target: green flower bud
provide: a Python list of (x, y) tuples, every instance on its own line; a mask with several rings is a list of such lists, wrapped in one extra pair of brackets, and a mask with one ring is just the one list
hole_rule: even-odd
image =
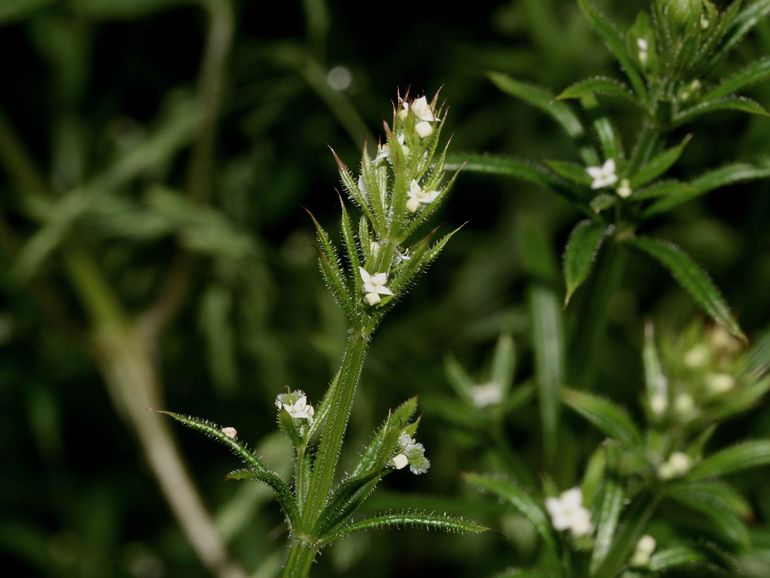
[(663, 14), (669, 19), (669, 23), (676, 29), (684, 29), (696, 22), (699, 22), (703, 11), (703, 0), (658, 0), (661, 6)]

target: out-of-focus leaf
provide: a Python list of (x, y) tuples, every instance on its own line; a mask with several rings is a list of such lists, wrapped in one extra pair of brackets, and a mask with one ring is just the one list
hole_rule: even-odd
[(654, 396), (663, 396), (664, 399), (668, 399), (668, 380), (663, 368), (655, 341), (653, 324), (649, 323), (645, 327), (645, 341), (643, 351), (643, 359), (645, 382), (647, 394), (651, 399)]
[(590, 187), (592, 183), (592, 180), (585, 167), (576, 163), (565, 161), (548, 160), (546, 163), (555, 173), (564, 178), (581, 186)]
[(622, 486), (613, 476), (608, 477), (603, 489), (596, 519), (597, 529), (595, 543), (590, 564), (590, 570), (592, 574), (596, 571), (606, 557), (611, 547), (623, 505), (624, 494)]
[(654, 157), (642, 166), (630, 179), (630, 185), (634, 190), (647, 184), (666, 172), (672, 166), (677, 162), (691, 138), (688, 134), (679, 145), (666, 150)]
[(711, 531), (725, 540), (746, 546), (749, 542), (749, 534), (746, 526), (719, 493), (706, 486), (677, 485), (665, 491), (665, 495), (690, 509), (709, 517)]
[(552, 532), (550, 523), (546, 514), (539, 504), (528, 493), (518, 486), (508, 481), (472, 473), (464, 474), (465, 480), (479, 489), (490, 492), (512, 505), (515, 509), (531, 522), (545, 543), (547, 551), (547, 560), (551, 572), (555, 572), (555, 576), (561, 576), (561, 569), (558, 559), (558, 551), (556, 541)]
[(569, 302), (572, 295), (588, 277), (604, 239), (612, 233), (613, 227), (605, 224), (584, 220), (577, 224), (571, 233), (565, 249), (563, 261), (563, 270), (566, 286), (565, 304)]
[(607, 400), (588, 393), (562, 387), (561, 396), (562, 400), (572, 409), (585, 418), (606, 435), (616, 440), (628, 448), (634, 448), (641, 443), (641, 435), (637, 427), (631, 419), (625, 409)]
[(644, 532), (657, 505), (657, 497), (640, 496), (629, 508), (615, 540), (603, 563), (599, 567), (593, 575), (593, 578), (615, 578), (626, 563), (629, 556), (633, 551)]
[(578, 0), (578, 4), (584, 15), (610, 51), (617, 59), (639, 98), (643, 103), (648, 99), (646, 87), (629, 54), (622, 34), (617, 28), (596, 6), (592, 0)]
[(700, 552), (694, 549), (683, 546), (677, 546), (669, 548), (662, 549), (654, 553), (650, 560), (649, 569), (654, 572), (666, 572), (669, 570), (683, 566), (692, 565), (706, 561), (706, 557)]
[(648, 217), (668, 211), (677, 206), (713, 190), (729, 185), (763, 179), (770, 177), (770, 159), (763, 159), (754, 163), (735, 163), (709, 171), (689, 183), (689, 188), (681, 191), (671, 191), (664, 197), (654, 203), (644, 212), (644, 216)]
[(655, 183), (647, 187), (641, 189), (637, 191), (635, 190), (629, 199), (632, 202), (639, 202), (666, 196), (669, 195), (678, 195), (689, 194), (694, 191), (693, 187), (687, 183), (683, 183), (672, 179), (667, 179)]
[(186, 4), (194, 4), (194, 0), (70, 0), (69, 3), (73, 10), (89, 18), (108, 20), (129, 20), (149, 15), (156, 12)]
[(674, 115), (672, 119), (672, 126), (676, 127), (690, 122), (704, 115), (724, 111), (735, 111), (764, 116), (770, 116), (770, 114), (762, 105), (755, 101), (745, 97), (725, 97), (719, 99), (704, 101), (690, 108), (684, 110)]
[[(770, 13), (770, 1), (766, 0), (757, 0), (750, 3), (742, 9), (732, 21), (729, 26), (722, 41), (719, 49), (712, 58), (713, 63), (724, 57), (732, 48), (766, 16)], [(739, 2), (734, 4), (740, 6)]]
[(214, 382), (222, 394), (232, 395), (237, 388), (238, 374), (232, 314), (233, 306), (231, 293), (225, 288), (216, 284), (207, 289), (202, 298), (199, 316), (199, 321), (207, 348), (207, 359), (210, 371)]
[(669, 270), (677, 281), (686, 289), (697, 303), (717, 322), (723, 325), (735, 336), (745, 340), (744, 335), (718, 290), (709, 277), (691, 258), (674, 244), (647, 237), (639, 236), (629, 240), (629, 243), (657, 260)]
[(714, 100), (729, 96), (747, 87), (766, 81), (770, 78), (770, 57), (766, 57), (755, 61), (744, 68), (726, 78), (717, 87), (703, 95), (703, 100)]
[(694, 466), (687, 476), (687, 480), (698, 480), (728, 475), (748, 469), (770, 465), (770, 440), (753, 440), (734, 445), (718, 452), (710, 456)]
[(619, 98), (640, 106), (633, 93), (624, 83), (608, 77), (592, 77), (575, 83), (566, 88), (557, 96), (557, 100), (570, 99), (580, 99), (588, 96), (601, 95)]
[(493, 382), (498, 385), (505, 399), (512, 385), (516, 366), (516, 352), (513, 340), (510, 335), (501, 335), (498, 340), (493, 354), (491, 376)]
[(444, 166), (445, 171), (451, 172), (461, 169), (465, 172), (508, 176), (530, 182), (548, 188), (556, 186), (560, 183), (546, 168), (533, 162), (502, 155), (482, 154), (468, 154), (456, 153), (448, 156)]
[(553, 118), (565, 131), (573, 139), (579, 138), (586, 132), (580, 120), (568, 105), (562, 102), (555, 101), (555, 96), (548, 90), (531, 84), (519, 81), (505, 74), (490, 72), (489, 77), (493, 83), (504, 92), (520, 99), (541, 110)]
[(0, 4), (0, 25), (15, 22), (24, 19), (35, 12), (53, 4), (56, 0), (3, 0)]

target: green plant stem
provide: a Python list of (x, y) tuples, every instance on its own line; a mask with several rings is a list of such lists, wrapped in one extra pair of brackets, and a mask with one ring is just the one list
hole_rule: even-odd
[(306, 542), (296, 540), (291, 544), (287, 561), (281, 578), (304, 578), (309, 575), (314, 559), (317, 553), (317, 549), (311, 546)]
[(348, 340), (339, 375), (337, 385), (333, 390), (329, 413), (322, 434), (311, 480), (309, 485), (307, 501), (303, 514), (303, 524), (306, 529), (312, 527), (320, 514), (330, 492), (354, 397), (369, 341), (369, 336), (357, 332), (351, 334)]

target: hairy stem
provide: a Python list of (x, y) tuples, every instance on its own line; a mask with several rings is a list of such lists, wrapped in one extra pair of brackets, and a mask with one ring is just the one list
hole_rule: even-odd
[(359, 333), (353, 333), (349, 337), (336, 386), (333, 390), (329, 413), (321, 438), (318, 452), (308, 490), (307, 502), (303, 514), (303, 527), (310, 528), (319, 516), (330, 492), (355, 393), (361, 372), (369, 338)]
[(286, 564), (281, 578), (304, 578), (308, 576), (315, 557), (317, 553), (317, 549), (302, 541), (297, 540), (292, 542)]

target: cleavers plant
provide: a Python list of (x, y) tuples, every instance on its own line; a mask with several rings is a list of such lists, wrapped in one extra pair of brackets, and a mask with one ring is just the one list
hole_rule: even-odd
[(265, 466), (259, 457), (238, 439), (235, 427), (222, 428), (207, 421), (169, 412), (172, 417), (224, 444), (243, 460), (245, 468), (230, 473), (229, 478), (259, 480), (272, 488), (285, 515), (291, 542), (283, 575), (287, 578), (307, 577), (319, 551), (344, 536), (372, 528), (414, 526), (457, 532), (481, 532), (484, 527), (455, 515), (419, 509), (391, 510), (355, 521), (351, 518), (387, 474), (408, 467), (414, 475), (426, 472), (430, 465), (423, 446), (414, 439), (419, 423), (416, 397), (392, 410), (361, 453), (356, 467), (340, 481), (335, 478), (351, 409), (371, 338), (384, 315), (406, 294), (414, 280), (437, 257), (456, 230), (434, 239), (434, 231), (416, 241), (412, 240), (444, 200), (457, 174), (445, 181), (443, 166), (446, 149), (439, 146), (446, 111), (437, 104), (437, 94), (430, 102), (423, 96), (418, 98), (398, 97), (391, 126), (385, 124), (386, 142), (380, 144), (373, 159), (365, 148), (357, 177), (337, 158), (342, 184), (350, 200), (362, 210), (356, 228), (341, 198), (342, 263), (332, 238), (316, 220), (320, 269), (328, 288), (347, 317), (348, 338), (341, 365), (316, 410), (302, 390), (291, 390), (276, 396), (277, 423), (293, 444), (295, 468), (290, 484)]

